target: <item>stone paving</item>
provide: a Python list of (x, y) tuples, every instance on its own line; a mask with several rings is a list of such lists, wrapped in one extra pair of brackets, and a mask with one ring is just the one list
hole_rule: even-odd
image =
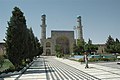
[[(84, 72), (94, 76), (102, 80), (120, 80), (120, 68), (119, 70), (120, 66), (119, 64), (119, 68), (112, 67), (108, 66), (110, 67), (104, 65), (96, 64), (98, 63), (93, 63), (89, 64), (89, 66), (90, 68), (85, 69), (84, 66), (85, 68), (85, 64), (82, 64), (78, 62), (72, 61), (67, 59), (63, 59), (57, 58), (55, 59), (57, 60), (71, 66)], [(111, 66), (116, 66), (117, 65), (118, 67), (117, 63)]]
[(34, 62), (27, 70), (24, 74), (21, 74), (9, 77), (3, 79), (6, 80), (46, 80), (46, 73), (45, 69), (44, 62), (43, 58), (38, 58), (38, 59), (34, 61)]
[(48, 77), (47, 75), (47, 80), (101, 80), (99, 79), (98, 78), (88, 74), (84, 72), (79, 69), (77, 69), (69, 65), (62, 62), (57, 59), (56, 59), (53, 57), (45, 57), (45, 61), (46, 67), (48, 72), (47, 73)]
[[(27, 70), (24, 74), (21, 74), (9, 77), (2, 79), (0, 79), (1, 80), (120, 80), (120, 67), (116, 63), (115, 65), (115, 61), (113, 66), (117, 65), (117, 68), (115, 67), (108, 66), (106, 62), (106, 64), (104, 63), (105, 64), (97, 63), (89, 63), (89, 66), (90, 68), (85, 69), (85, 64), (82, 64), (78, 62), (73, 61), (66, 59), (59, 58), (53, 57), (51, 56), (47, 57), (43, 56), (45, 57), (39, 58), (36, 60), (34, 62), (30, 68), (28, 69)], [(113, 64), (113, 63), (109, 63), (109, 64)]]

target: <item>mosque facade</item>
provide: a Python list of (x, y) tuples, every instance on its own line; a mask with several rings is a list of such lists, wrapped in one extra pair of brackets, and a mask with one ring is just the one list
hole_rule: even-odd
[[(43, 47), (43, 55), (52, 56), (50, 55), (55, 55), (56, 51), (55, 50), (57, 45), (59, 45), (62, 49), (61, 48), (62, 52), (62, 53), (66, 54), (73, 53), (73, 46), (75, 43), (74, 31), (59, 30), (51, 30), (51, 36), (50, 38), (46, 38), (46, 27), (47, 29), (46, 20), (46, 15), (42, 15), (41, 18), (42, 25), (41, 23), (40, 27), (41, 25), (41, 37), (40, 42), (41, 40), (41, 44)], [(78, 16), (77, 19), (77, 25), (76, 27), (78, 40), (79, 39), (83, 40), (83, 34), (81, 20), (81, 16)]]

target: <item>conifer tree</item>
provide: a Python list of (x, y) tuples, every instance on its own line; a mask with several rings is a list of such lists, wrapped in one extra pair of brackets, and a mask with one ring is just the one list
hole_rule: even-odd
[(27, 53), (29, 53), (28, 57), (31, 61), (32, 60), (35, 54), (35, 47), (36, 47), (35, 43), (35, 39), (32, 28), (31, 28), (29, 29), (28, 30), (29, 34), (28, 35), (28, 45), (29, 43), (28, 48), (29, 52)]
[(77, 44), (74, 44), (73, 51), (74, 53), (78, 55), (84, 52), (84, 48), (85, 42), (84, 40), (77, 39)]
[(25, 53), (26, 43), (26, 33), (27, 29), (25, 17), (23, 14), (23, 13), (18, 7), (14, 7), (14, 10), (12, 12), (12, 17), (11, 17), (9, 22), (8, 23), (7, 31), (6, 36), (6, 41), (5, 39), (6, 43), (6, 52), (9, 59), (14, 65), (17, 69), (18, 68), (22, 65), (22, 61), (24, 57)]
[(114, 46), (115, 42), (113, 38), (109, 35), (109, 36), (106, 42), (106, 49), (105, 47), (106, 52), (112, 53), (114, 49)]
[(119, 39), (115, 38), (117, 39), (115, 40), (110, 36), (109, 36), (106, 42), (106, 49), (105, 47), (106, 52), (111, 53), (120, 53), (120, 44)]
[(99, 48), (97, 46), (92, 44), (92, 40), (89, 39), (87, 44), (85, 44), (85, 51), (89, 52), (91, 55), (91, 52), (97, 52), (95, 51)]
[(43, 49), (37, 37), (35, 37), (36, 45), (36, 56), (38, 56), (42, 54), (43, 53)]

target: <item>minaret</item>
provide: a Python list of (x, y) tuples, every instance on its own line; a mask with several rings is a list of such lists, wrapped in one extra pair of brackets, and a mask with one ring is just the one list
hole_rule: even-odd
[(81, 16), (78, 16), (77, 19), (77, 28), (78, 36), (77, 34), (78, 39), (83, 40), (83, 34), (81, 21)]
[(42, 23), (41, 28), (41, 39), (43, 39), (41, 40), (46, 39), (46, 15), (44, 14), (41, 16), (42, 20), (41, 18)]

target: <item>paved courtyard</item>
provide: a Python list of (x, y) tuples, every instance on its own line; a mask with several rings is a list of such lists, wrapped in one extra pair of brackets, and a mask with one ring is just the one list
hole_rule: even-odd
[(37, 61), (36, 59), (30, 68), (28, 69), (27, 70), (24, 74), (21, 74), (5, 78), (2, 80), (120, 80), (120, 65), (117, 65), (116, 62), (100, 63), (90, 63), (89, 66), (91, 68), (85, 69), (84, 66), (85, 68), (85, 64), (82, 64), (78, 62), (73, 61), (66, 59), (58, 58), (50, 56), (48, 57), (43, 56), (45, 57), (38, 58)]

